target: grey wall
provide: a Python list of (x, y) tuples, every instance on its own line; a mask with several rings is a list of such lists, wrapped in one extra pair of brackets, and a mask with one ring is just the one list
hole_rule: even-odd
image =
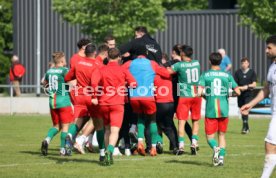
[[(160, 44), (164, 52), (169, 53), (173, 45), (179, 43), (191, 45), (194, 49), (195, 53), (194, 58), (200, 60), (205, 71), (208, 67), (208, 55), (212, 52), (222, 47), (226, 49), (233, 62), (234, 69), (238, 68), (240, 58), (246, 56), (251, 59), (252, 67), (256, 70), (260, 80), (265, 79), (265, 75), (268, 63), (266, 59), (264, 51), (265, 47), (265, 43), (261, 40), (257, 39), (255, 35), (247, 28), (239, 26), (239, 18), (235, 10), (218, 10), (214, 11), (180, 12), (166, 12), (167, 26), (165, 30), (159, 32), (154, 36)], [(71, 55), (77, 51), (76, 43), (82, 37), (86, 37), (80, 31), (80, 26), (73, 26), (63, 21), (59, 15), (52, 10), (51, 4), (51, 0), (40, 0), (41, 4), (41, 75), (44, 74), (48, 67), (48, 62), (51, 58), (51, 53), (55, 51), (61, 50), (65, 52), (68, 60)], [(14, 53), (18, 54), (22, 62), (26, 67), (27, 71), (26, 76), (22, 82), (26, 84), (36, 84), (36, 28), (37, 16), (36, 5), (37, 0), (14, 0), (14, 12), (13, 16), (14, 32)]]
[(216, 51), (220, 48), (224, 48), (232, 60), (233, 65), (232, 72), (239, 68), (241, 58), (247, 56), (251, 61), (251, 67), (256, 70), (259, 80), (261, 81), (265, 80), (267, 68), (268, 68), (269, 62), (266, 58), (265, 51), (265, 42), (256, 37), (249, 28), (239, 25), (239, 17), (236, 10), (213, 10), (209, 11), (178, 12), (166, 12), (167, 26), (165, 30), (159, 32), (154, 36), (160, 44), (163, 51), (169, 54), (173, 45), (178, 43), (191, 45), (194, 49), (194, 59), (200, 60), (203, 70), (207, 70), (209, 66), (208, 61), (208, 57), (210, 53)]

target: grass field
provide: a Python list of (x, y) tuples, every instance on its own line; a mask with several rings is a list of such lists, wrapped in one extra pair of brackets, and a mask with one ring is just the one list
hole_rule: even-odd
[[(138, 156), (133, 156), (129, 157), (123, 156), (115, 159), (115, 164), (110, 167), (102, 167), (98, 165), (98, 154), (93, 154), (89, 153), (85, 155), (74, 154), (72, 157), (59, 157), (59, 134), (51, 144), (48, 157), (43, 157), (40, 153), (40, 144), (51, 124), (49, 116), (0, 116), (0, 177), (59, 177), (86, 177), (108, 177), (112, 178), (119, 177), (126, 177), (130, 178), (137, 177), (169, 177), (173, 178), (178, 177), (222, 178), (241, 178), (260, 177), (262, 171), (264, 156), (264, 139), (270, 119), (250, 119), (251, 133), (247, 135), (240, 135), (241, 125), (241, 121), (237, 119), (231, 119), (229, 123), (229, 128), (227, 136), (227, 147), (224, 167), (213, 167), (211, 161), (212, 152), (205, 140), (203, 126), (203, 120), (201, 121), (200, 140), (200, 151), (197, 156), (193, 156), (188, 153), (181, 156), (176, 156), (166, 153), (153, 158), (149, 156), (144, 157)], [(168, 145), (165, 139), (165, 150), (168, 150)], [(272, 177), (276, 177), (276, 172), (275, 170)]]

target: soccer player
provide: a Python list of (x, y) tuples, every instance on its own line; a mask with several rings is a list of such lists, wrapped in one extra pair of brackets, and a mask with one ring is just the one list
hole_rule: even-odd
[(96, 59), (97, 63), (98, 61), (101, 67), (104, 63), (106, 65), (108, 61), (109, 60), (106, 60), (108, 56), (108, 53), (107, 55), (109, 47), (105, 44), (103, 44), (99, 46), (97, 51), (98, 53)]
[[(65, 78), (65, 81), (70, 81), (76, 79), (77, 81), (77, 86), (75, 92), (76, 96), (75, 97), (75, 103), (74, 107), (75, 115), (75, 123), (71, 124), (68, 131), (68, 135), (66, 137), (66, 146), (67, 152), (71, 152), (71, 150), (73, 139), (84, 123), (83, 114), (89, 113), (93, 120), (94, 125), (97, 132), (97, 136), (99, 144), (100, 149), (102, 150), (100, 146), (104, 147), (104, 134), (102, 120), (96, 118), (100, 118), (97, 112), (97, 107), (91, 103), (91, 98), (96, 101), (95, 90), (98, 85), (98, 81), (100, 78), (100, 73), (98, 67), (92, 58), (95, 58), (96, 52), (96, 47), (92, 44), (88, 44), (85, 49), (86, 56), (93, 56), (89, 58), (84, 58), (77, 63), (68, 73)], [(104, 155), (104, 151), (102, 151), (100, 158), (101, 161)], [(93, 88), (88, 88), (89, 85)]]
[(113, 160), (112, 156), (114, 151), (114, 148), (117, 142), (119, 136), (119, 132), (122, 125), (124, 114), (124, 107), (126, 91), (125, 85), (126, 81), (130, 87), (136, 87), (137, 84), (136, 81), (129, 71), (124, 68), (119, 64), (121, 59), (120, 55), (120, 51), (116, 48), (111, 48), (108, 52), (109, 63), (101, 68), (101, 87), (103, 88), (102, 93), (98, 98), (100, 107), (100, 110), (104, 120), (105, 132), (105, 144), (107, 148), (105, 152), (105, 156), (104, 165), (108, 165), (113, 164)]
[(123, 66), (129, 70), (136, 80), (138, 84), (138, 87), (134, 89), (130, 89), (129, 94), (130, 92), (130, 102), (134, 113), (138, 113), (138, 145), (137, 150), (139, 154), (144, 156), (146, 155), (143, 142), (144, 137), (145, 123), (149, 123), (150, 127), (150, 131), (152, 147), (151, 146), (150, 155), (155, 157), (157, 154), (156, 149), (156, 145), (158, 140), (158, 134), (156, 122), (156, 105), (154, 96), (153, 87), (154, 79), (155, 75), (159, 75), (169, 79), (170, 75), (165, 68), (161, 68), (154, 60), (149, 60), (146, 56), (148, 52), (144, 46), (140, 46), (136, 51), (136, 54), (138, 54), (137, 58), (131, 61), (126, 62)]
[(157, 108), (156, 119), (157, 124), (160, 129), (160, 136), (161, 142), (157, 144), (157, 151), (159, 154), (163, 152), (162, 145), (162, 140), (161, 136), (162, 132), (163, 131), (168, 138), (172, 147), (174, 155), (177, 151), (178, 150), (177, 145), (177, 135), (175, 131), (174, 133), (174, 127), (175, 127), (173, 119), (174, 115), (174, 104), (172, 92), (172, 83), (171, 78), (169, 79), (164, 78), (159, 76), (160, 75), (156, 75), (154, 82), (154, 84), (156, 87), (155, 96), (156, 104)]
[(171, 73), (177, 73), (178, 77), (178, 81), (180, 92), (180, 97), (179, 99), (176, 113), (178, 121), (178, 127), (179, 149), (178, 154), (180, 155), (184, 153), (184, 127), (186, 122), (189, 118), (189, 112), (191, 112), (192, 124), (192, 143), (190, 148), (192, 155), (196, 155), (198, 148), (198, 141), (199, 121), (201, 117), (201, 105), (202, 99), (197, 96), (197, 90), (200, 73), (200, 65), (198, 60), (192, 60), (193, 51), (192, 47), (185, 45), (181, 46), (181, 57), (182, 61), (175, 64), (171, 66)]
[(276, 104), (275, 106), (276, 98), (275, 92), (276, 90), (276, 39), (276, 35), (274, 35), (267, 38), (266, 43), (267, 44), (266, 51), (267, 57), (272, 60), (273, 63), (271, 64), (269, 69), (268, 72), (267, 79), (268, 83), (265, 86), (258, 94), (253, 100), (241, 107), (241, 113), (245, 115), (247, 115), (252, 107), (253, 107), (262, 100), (270, 95), (272, 101), (271, 108), (272, 114), (272, 118), (270, 122), (269, 127), (266, 138), (265, 139), (265, 151), (266, 153), (264, 166), (262, 176), (262, 178), (269, 178), (276, 164)]
[[(207, 138), (208, 144), (213, 150), (213, 166), (221, 166), (224, 164), (224, 160), (226, 144), (225, 134), (226, 134), (228, 123), (228, 119), (229, 103), (228, 105), (229, 89), (233, 89), (237, 95), (240, 95), (240, 91), (236, 83), (231, 74), (225, 72), (220, 70), (220, 65), (222, 58), (220, 54), (215, 52), (210, 54), (209, 59), (211, 65), (211, 69), (203, 73), (200, 77), (198, 92), (198, 95), (201, 96), (203, 95), (203, 91), (205, 88), (205, 93), (204, 95), (206, 100), (205, 123), (205, 131)], [(215, 135), (218, 131), (218, 136), (219, 144), (215, 139)]]
[(56, 134), (61, 130), (60, 141), (60, 155), (66, 155), (65, 146), (65, 140), (67, 133), (69, 125), (73, 120), (73, 111), (72, 109), (69, 95), (68, 90), (64, 91), (65, 87), (64, 88), (65, 83), (64, 78), (68, 71), (68, 69), (64, 67), (66, 64), (65, 56), (63, 52), (53, 52), (52, 56), (54, 64), (54, 67), (49, 69), (46, 73), (45, 78), (43, 82), (44, 86), (48, 86), (49, 96), (49, 101), (50, 111), (52, 119), (53, 127), (49, 129), (46, 137), (43, 141), (41, 147), (41, 152), (45, 157), (48, 153), (48, 146)]
[[(257, 80), (255, 71), (254, 70), (249, 68), (249, 59), (246, 57), (245, 57), (241, 59), (241, 68), (236, 71), (234, 77), (235, 80), (237, 84), (238, 84), (241, 91), (241, 95), (238, 98), (238, 105), (240, 108), (244, 105), (248, 103), (252, 100), (252, 91), (256, 86), (256, 80)], [(242, 129), (242, 134), (246, 134), (249, 133), (248, 115), (242, 115), (243, 126)]]

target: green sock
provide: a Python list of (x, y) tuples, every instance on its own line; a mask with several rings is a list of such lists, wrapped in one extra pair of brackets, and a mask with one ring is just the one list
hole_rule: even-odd
[(61, 132), (60, 137), (60, 148), (64, 148), (65, 146), (65, 141), (67, 134), (67, 132)]
[(219, 156), (223, 156), (224, 157), (226, 152), (225, 148), (220, 148)]
[(163, 139), (161, 135), (159, 133), (157, 137), (157, 142), (159, 142), (163, 144)]
[(73, 138), (77, 133), (78, 129), (78, 126), (75, 124), (71, 124), (69, 127), (68, 132), (69, 133), (72, 135)]
[(192, 135), (192, 139), (194, 139), (198, 141), (199, 140), (199, 136), (197, 135)]
[(105, 148), (104, 137), (104, 129), (99, 130), (97, 132), (97, 136), (96, 134), (97, 138), (98, 144), (99, 145), (99, 149), (104, 149)]
[(138, 130), (138, 138), (140, 138), (144, 139), (144, 135), (145, 125), (145, 120), (142, 118), (138, 118), (138, 124), (137, 122)]
[(107, 150), (112, 153), (114, 152), (114, 146), (110, 145), (108, 145)]
[(156, 123), (151, 123), (150, 126), (150, 132), (152, 144), (156, 144), (158, 141), (158, 136), (160, 137), (159, 133), (158, 135), (158, 130), (157, 125)]
[(218, 147), (218, 144), (216, 140), (214, 139), (208, 139), (208, 143), (211, 148), (213, 149), (214, 147)]
[(47, 134), (47, 138), (48, 136), (52, 141), (53, 138), (59, 131), (57, 128), (53, 127), (51, 128), (50, 128)]
[(179, 135), (178, 140), (180, 142), (184, 142), (184, 137), (180, 137)]

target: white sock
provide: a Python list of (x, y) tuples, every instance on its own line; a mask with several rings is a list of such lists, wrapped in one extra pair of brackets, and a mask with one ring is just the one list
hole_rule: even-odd
[(105, 149), (100, 149), (100, 156), (105, 156)]
[(93, 134), (89, 134), (86, 140), (86, 142), (91, 143), (92, 145), (93, 139)]
[(265, 157), (265, 161), (263, 171), (261, 178), (269, 178), (272, 173), (273, 170), (276, 164), (276, 154), (267, 154)]
[(45, 139), (48, 144), (50, 144), (51, 138), (50, 137), (46, 137)]
[(184, 148), (184, 143), (185, 142), (181, 141), (179, 143), (179, 148)]
[(156, 148), (156, 144), (152, 144), (152, 147)]
[(143, 142), (143, 138), (138, 138), (138, 142)]
[(192, 139), (192, 144), (197, 145), (197, 140), (196, 139)]

